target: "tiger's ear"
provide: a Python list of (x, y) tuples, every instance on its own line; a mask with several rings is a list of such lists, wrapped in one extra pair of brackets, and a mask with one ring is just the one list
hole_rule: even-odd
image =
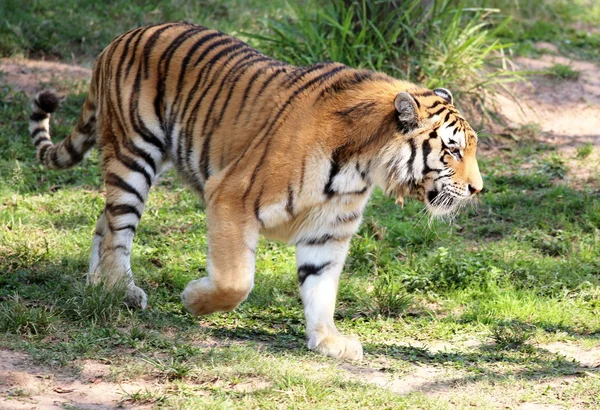
[(435, 94), (440, 97), (447, 101), (448, 103), (453, 104), (453, 97), (450, 91), (444, 88), (438, 88), (433, 90), (434, 94)]
[(407, 133), (418, 127), (419, 114), (418, 113), (418, 105), (413, 96), (406, 92), (399, 92), (395, 98), (394, 103), (397, 115), (398, 125), (398, 129), (403, 133)]

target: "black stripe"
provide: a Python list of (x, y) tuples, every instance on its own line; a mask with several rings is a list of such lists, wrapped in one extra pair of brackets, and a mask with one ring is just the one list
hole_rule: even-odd
[(448, 111), (443, 121), (443, 123), (445, 123), (449, 120), (451, 113), (452, 112)]
[(293, 190), (291, 185), (288, 185), (288, 199), (285, 207), (286, 211), (289, 215), (293, 216), (294, 206), (294, 195)]
[(58, 158), (58, 151), (59, 147), (55, 147), (50, 153), (51, 157), (51, 161), (50, 162), (54, 164), (58, 167), (61, 168), (59, 167)]
[[(236, 121), (237, 123), (237, 118), (241, 115), (242, 111), (245, 106), (251, 89), (256, 82), (260, 75), (263, 74), (263, 70), (258, 69), (247, 82), (247, 85), (243, 93), (242, 99), (236, 115)], [(269, 66), (272, 67), (276, 64), (282, 64), (284, 63), (273, 61), (273, 65)]]
[(108, 173), (105, 178), (105, 184), (115, 186), (124, 191), (131, 194), (135, 195), (142, 204), (145, 200), (140, 192), (134, 187), (118, 175), (114, 173)]
[[(172, 128), (175, 123), (180, 111), (180, 106), (182, 102), (182, 91), (185, 79), (189, 72), (187, 72), (187, 67), (196, 50), (214, 38), (222, 38), (214, 44), (208, 46), (201, 54), (201, 58), (209, 52), (215, 44), (229, 41), (228, 38), (222, 39), (224, 34), (220, 32), (214, 32), (201, 37), (195, 42), (186, 55), (182, 62), (182, 66), (180, 70), (176, 94), (176, 99), (172, 109), (168, 127)], [(182, 170), (184, 165), (183, 156), (184, 148), (187, 153), (190, 140), (187, 136), (186, 132), (182, 130), (179, 137), (179, 141), (177, 149), (177, 164)], [(184, 120), (185, 113), (198, 84), (199, 84), (201, 74), (204, 70), (204, 67), (197, 78), (192, 91), (188, 93), (184, 106), (183, 113), (180, 118), (180, 122)]]
[(42, 163), (44, 163), (44, 156), (46, 152), (53, 144), (48, 144), (43, 146), (42, 146), (39, 151), (39, 158)]
[(129, 255), (130, 254), (130, 250), (124, 245), (115, 245), (117, 246), (108, 247), (104, 250), (106, 251), (111, 250), (113, 251), (121, 249), (125, 255)]
[(262, 226), (263, 225), (263, 221), (261, 219), (259, 214), (260, 212), (260, 201), (263, 194), (263, 190), (261, 187), (261, 190), (255, 201), (254, 206), (254, 213), (256, 218), (259, 222)]
[(47, 113), (38, 112), (34, 112), (29, 116), (30, 121), (37, 122), (44, 120), (49, 117)]
[[(200, 164), (200, 169), (203, 175), (204, 180), (207, 180), (209, 176), (210, 160), (210, 146), (214, 129), (214, 126), (209, 130), (205, 131), (204, 126), (210, 119), (216, 106), (217, 101), (220, 96), (221, 92), (224, 88), (225, 82), (234, 69), (235, 65), (224, 74), (219, 86), (213, 96), (212, 100), (208, 105), (209, 109), (206, 115), (204, 115), (204, 120), (201, 128), (205, 135), (201, 153)], [(251, 48), (244, 48), (231, 55), (225, 64), (229, 63), (235, 57), (240, 54), (249, 54), (252, 56), (257, 54)], [(206, 89), (208, 91), (213, 86), (214, 79)], [(202, 99), (198, 99), (197, 107), (199, 105)], [(221, 119), (222, 117), (222, 111), (221, 113)]]
[(441, 104), (443, 104), (442, 101), (436, 100), (438, 101), (436, 101), (432, 104), (433, 105), (426, 107), (431, 110), (432, 109), (436, 107)]
[(280, 117), (287, 108), (296, 97), (301, 93), (309, 88), (315, 84), (322, 82), (326, 80), (335, 74), (341, 71), (349, 69), (343, 65), (338, 65), (333, 67), (334, 68), (319, 75), (310, 80), (294, 91), (294, 92), (283, 105), (276, 115), (271, 124), (261, 139), (259, 144), (268, 136)]
[(309, 74), (322, 68), (326, 67), (330, 63), (326, 63), (320, 62), (322, 63), (317, 63), (309, 66), (298, 68), (290, 73), (287, 80), (281, 85), (285, 88), (289, 88), (305, 77)]
[(47, 141), (51, 142), (50, 138), (44, 136), (39, 138), (34, 141), (34, 146), (37, 148), (43, 141)]
[(306, 279), (311, 275), (318, 275), (322, 274), (325, 269), (333, 262), (329, 261), (319, 265), (309, 264), (302, 264), (298, 269), (298, 278), (300, 286), (302, 286)]
[(422, 146), (423, 158), (423, 162), (424, 166), (422, 175), (426, 175), (433, 170), (428, 166), (428, 157), (432, 150), (431, 145), (429, 139), (425, 139)]
[[(171, 65), (172, 57), (185, 41), (197, 34), (207, 30), (201, 26), (191, 26), (190, 28), (181, 33), (173, 40), (162, 54), (159, 60), (159, 78), (164, 79), (169, 78), (169, 72)], [(170, 139), (169, 133), (164, 129), (166, 125), (163, 118), (164, 100), (166, 81), (158, 81), (157, 86), (158, 84), (157, 92), (154, 103), (155, 112), (168, 140)]]
[(139, 46), (144, 33), (149, 29), (152, 27), (142, 27), (138, 32), (132, 33), (132, 38), (137, 35), (137, 37), (134, 44), (133, 51), (129, 53), (131, 57), (127, 65), (126, 71), (125, 74), (125, 78), (127, 78), (132, 70), (135, 59), (138, 54), (137, 50)]
[(131, 224), (124, 225), (119, 227), (112, 227), (109, 223), (109, 228), (112, 232), (116, 232), (125, 230), (129, 230), (135, 233), (137, 229), (135, 225)]
[(75, 150), (74, 145), (73, 147), (71, 136), (68, 136), (62, 143), (63, 146), (68, 153), (71, 159), (71, 163), (76, 163), (80, 162), (84, 155)]
[(257, 102), (255, 101), (260, 97), (271, 82), (277, 77), (281, 74), (287, 72), (287, 67), (283, 67), (275, 70), (265, 81), (261, 86), (261, 87), (255, 96), (253, 100), (253, 102)]
[(152, 176), (148, 173), (144, 167), (140, 165), (132, 158), (124, 154), (119, 148), (115, 149), (116, 155), (117, 160), (119, 161), (126, 167), (132, 171), (139, 173), (143, 175), (149, 187), (151, 187), (152, 183)]
[(43, 132), (47, 132), (46, 128), (41, 127), (37, 127), (39, 128), (36, 128), (32, 131), (31, 136), (32, 139), (36, 138), (38, 135), (39, 134)]
[(168, 24), (155, 31), (149, 38), (145, 44), (142, 52), (143, 60), (142, 62), (144, 79), (149, 79), (149, 61), (151, 52), (154, 45), (158, 42), (159, 38), (162, 33), (170, 28), (179, 25), (176, 23)]
[(153, 174), (156, 175), (157, 171), (157, 166), (155, 161), (151, 155), (138, 146), (132, 141), (128, 138), (124, 138), (123, 143), (124, 147), (138, 157), (148, 164), (152, 170)]
[(303, 156), (302, 162), (300, 179), (299, 184), (298, 192), (301, 193), (303, 189), (305, 174), (306, 160), (306, 156)]
[(105, 209), (114, 216), (119, 216), (129, 214), (131, 213), (136, 215), (140, 220), (141, 216), (140, 210), (139, 212), (136, 207), (128, 204), (107, 204)]
[[(207, 94), (210, 88), (214, 83), (214, 79), (212, 77), (208, 87), (203, 87), (208, 80), (213, 70), (217, 66), (216, 62), (230, 52), (246, 48), (249, 49), (247, 45), (230, 37), (227, 37), (222, 40), (211, 44), (198, 58), (195, 65), (210, 51), (222, 43), (231, 45), (222, 49), (208, 61), (204, 63), (191, 90), (198, 90), (198, 92), (189, 92), (181, 114), (181, 119), (185, 118), (193, 98), (197, 95), (199, 91), (203, 90), (198, 99), (191, 110), (193, 114), (187, 121), (185, 132), (186, 137), (185, 142), (185, 157), (188, 161), (188, 168), (190, 168), (189, 163), (190, 155), (193, 150), (193, 129), (197, 122), (197, 117), (199, 114), (199, 107), (201, 102)], [(232, 53), (236, 55), (240, 53)]]
[[(282, 67), (284, 68), (279, 68), (274, 71), (263, 83), (257, 93), (255, 94), (250, 107), (253, 107), (270, 83), (281, 74), (287, 72), (286, 67)], [(238, 117), (242, 114), (244, 107), (245, 109), (245, 104), (240, 106), (238, 113), (236, 117), (240, 118)], [(251, 115), (253, 111), (249, 111), (249, 115)], [(237, 118), (236, 121), (237, 123)]]
[(350, 238), (347, 236), (341, 236), (341, 237), (330, 234), (326, 234), (319, 237), (309, 238), (311, 239), (306, 239), (300, 242), (301, 244), (311, 246), (319, 246), (331, 241), (338, 242), (344, 241)]
[(408, 174), (409, 178), (413, 178), (414, 171), (413, 166), (414, 168), (414, 163), (416, 156), (416, 145), (414, 139), (410, 138), (408, 142), (409, 142), (409, 145), (411, 152), (410, 156), (407, 162), (408, 170)]
[(441, 113), (446, 110), (448, 109), (444, 106), (441, 107), (436, 111), (431, 113), (430, 116), (432, 117), (437, 115)]
[(258, 173), (265, 159), (268, 152), (268, 150), (271, 141), (269, 140), (266, 145), (264, 151), (251, 176), (251, 178), (248, 186), (242, 198), (244, 202), (245, 203), (250, 193), (253, 186), (258, 175)]
[(374, 78), (379, 79), (383, 79), (383, 76), (379, 75), (375, 75), (375, 73), (370, 71), (363, 70), (361, 71), (355, 71), (350, 78), (346, 77), (339, 80), (328, 86), (320, 92), (319, 98), (323, 98), (326, 94), (331, 95), (336, 94), (351, 88), (365, 81), (373, 80)]
[(339, 151), (337, 150), (332, 154), (331, 163), (329, 177), (327, 182), (324, 188), (324, 194), (331, 198), (335, 193), (332, 186), (333, 185), (333, 181), (336, 175), (340, 172), (341, 168), (339, 161)]
[[(269, 57), (262, 56), (259, 54), (254, 56), (254, 58), (246, 61), (244, 63), (237, 65), (237, 62), (235, 69), (230, 72), (228, 76), (224, 77), (222, 85), (229, 76), (230, 75), (238, 71), (237, 75), (229, 80), (232, 84), (230, 85), (228, 93), (220, 110), (220, 114), (219, 116), (211, 128), (211, 131), (215, 131), (221, 123), (228, 108), (230, 100), (237, 85), (239, 79), (246, 71), (241, 70), (249, 65), (271, 60)], [(257, 75), (259, 72), (257, 70)]]
[(375, 107), (376, 103), (372, 101), (373, 102), (362, 102), (355, 105), (346, 109), (340, 111), (336, 111), (336, 115), (343, 117), (348, 120), (353, 121), (351, 120), (359, 119), (368, 115), (372, 112), (374, 107)]
[(352, 213), (342, 214), (337, 216), (336, 220), (336, 224), (343, 224), (356, 221), (356, 220), (360, 218), (362, 214), (359, 212), (354, 212)]

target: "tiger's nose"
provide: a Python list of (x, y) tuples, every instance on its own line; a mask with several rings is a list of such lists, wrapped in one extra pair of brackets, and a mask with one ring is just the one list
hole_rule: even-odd
[(482, 190), (478, 188), (477, 188), (470, 184), (468, 184), (468, 189), (471, 196), (472, 196), (480, 192)]

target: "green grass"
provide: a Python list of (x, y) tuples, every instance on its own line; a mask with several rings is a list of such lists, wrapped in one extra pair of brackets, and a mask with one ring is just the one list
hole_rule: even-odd
[(585, 143), (577, 147), (576, 152), (576, 157), (579, 159), (584, 159), (588, 157), (592, 154), (593, 150), (593, 145), (590, 143)]
[(442, 0), (436, 0), (430, 9), (424, 10), (419, 0), (396, 3), (383, 2), (334, 0), (319, 8), (310, 8), (298, 3), (284, 18), (268, 21), (268, 32), (255, 36), (258, 46), (281, 60), (294, 63), (311, 64), (325, 59), (337, 61), (356, 67), (363, 67), (387, 72), (395, 77), (421, 83), (430, 88), (449, 87), (459, 100), (462, 94), (484, 101), (482, 90), (492, 91), (493, 86), (520, 79), (519, 74), (506, 68), (507, 63), (504, 52), (509, 46), (498, 39), (495, 33), (503, 28), (504, 22), (494, 27), (486, 9), (467, 7), (465, 1), (457, 2)]
[[(353, 239), (340, 287), (336, 320), (342, 332), (357, 335), (364, 344), (365, 361), (351, 365), (316, 355), (305, 348), (304, 318), (295, 275), (294, 248), (261, 239), (257, 253), (256, 285), (248, 300), (235, 311), (195, 319), (185, 312), (178, 296), (188, 281), (206, 275), (205, 215), (200, 201), (171, 174), (167, 174), (152, 193), (134, 242), (132, 265), (137, 282), (148, 294), (149, 309), (142, 312), (127, 309), (119, 293), (104, 294), (99, 287), (84, 287), (94, 225), (104, 203), (97, 152), (75, 169), (51, 172), (38, 165), (27, 134), (29, 97), (0, 88), (0, 347), (26, 351), (36, 363), (80, 378), (82, 361), (92, 360), (112, 363), (108, 382), (149, 380), (153, 387), (125, 392), (121, 403), (168, 408), (385, 408), (495, 408), (499, 396), (509, 408), (525, 402), (587, 407), (599, 406), (600, 384), (597, 371), (545, 348), (549, 342), (567, 343), (580, 349), (600, 349), (600, 180), (570, 185), (568, 164), (552, 147), (535, 141), (541, 128), (533, 123), (515, 131), (507, 150), (487, 152), (479, 161), (486, 184), (477, 205), (465, 210), (452, 224), (428, 220), (420, 203), (410, 202), (402, 209), (377, 191), (367, 209), (363, 225)], [(463, 49), (470, 59), (475, 51), (498, 46), (510, 27), (524, 28), (509, 39), (523, 45), (536, 11), (522, 1), (513, 18), (520, 26), (479, 26), (482, 21), (504, 22), (507, 12), (462, 11), (463, 17), (444, 8), (428, 23), (431, 36), (414, 35), (421, 45), (403, 43), (412, 37), (391, 37), (393, 29), (361, 30), (361, 7), (346, 12), (325, 7), (316, 12), (295, 9), (292, 15), (284, 4), (252, 2), (241, 13), (242, 2), (158, 2), (152, 6), (114, 1), (102, 9), (88, 1), (61, 2), (0, 3), (0, 53), (57, 56), (65, 59), (88, 60), (116, 34), (136, 24), (183, 17), (232, 32), (259, 33), (264, 37), (251, 39), (274, 53), (305, 63), (328, 57), (400, 74), (407, 71), (428, 81), (459, 81), (435, 61), (460, 61), (462, 35), (483, 41)], [(439, 395), (428, 394), (426, 386), (396, 394), (393, 381), (413, 377), (424, 369), (446, 374), (447, 391)], [(53, 135), (64, 135), (74, 125), (85, 95), (73, 92), (53, 118)], [(543, 9), (537, 1), (540, 22), (579, 11), (560, 8), (558, 1)], [(420, 47), (437, 47), (428, 54), (411, 55), (411, 60), (428, 62), (418, 69), (393, 59)], [(364, 48), (348, 49), (342, 35), (351, 36)], [(583, 146), (576, 151), (579, 158), (589, 157), (593, 147)], [(60, 24), (67, 16), (86, 24)], [(16, 389), (7, 395), (14, 398), (30, 394)], [(596, 21), (593, 7), (586, 24)], [(368, 375), (375, 375), (379, 383), (369, 382)], [(339, 16), (348, 25), (337, 26)], [(477, 17), (464, 26), (465, 17)], [(263, 16), (272, 17), (265, 26)]]
[(280, 9), (285, 5), (284, 1), (273, 0), (266, 2), (254, 0), (229, 0), (225, 2), (214, 0), (161, 0), (152, 2), (136, 1), (112, 1), (101, 3), (90, 0), (67, 0), (59, 2), (32, 0), (19, 1), (15, 0), (5, 0), (0, 3), (0, 56), (21, 55), (51, 59), (58, 58), (63, 60), (90, 61), (114, 38), (121, 33), (138, 26), (168, 21), (186, 20), (235, 34), (243, 30), (254, 31), (257, 27), (257, 20), (268, 14), (278, 14)]
[(573, 69), (570, 65), (560, 64), (555, 64), (547, 69), (549, 75), (557, 78), (563, 80), (577, 80), (579, 77), (579, 72)]
[(504, 0), (471, 0), (468, 4), (498, 9), (499, 13), (492, 15), (500, 23), (507, 17), (511, 18), (510, 24), (505, 25), (496, 33), (500, 39), (514, 43), (513, 49), (517, 54), (534, 55), (539, 55), (540, 51), (534, 46), (536, 42), (541, 41), (549, 42), (557, 46), (560, 53), (573, 57), (594, 60), (600, 57), (600, 34), (595, 29), (600, 22), (600, 3), (594, 0), (530, 0), (526, 1)]

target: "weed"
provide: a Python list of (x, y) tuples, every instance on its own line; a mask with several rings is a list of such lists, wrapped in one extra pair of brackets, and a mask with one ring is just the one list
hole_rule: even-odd
[(29, 306), (27, 306), (25, 302), (19, 295), (15, 293), (0, 305), (0, 331), (6, 332), (10, 332), (23, 335), (43, 335), (49, 331), (55, 318), (56, 314), (53, 308)]
[(559, 64), (555, 64), (547, 69), (547, 74), (562, 80), (576, 80), (579, 78), (580, 72), (573, 69), (571, 65)]
[(120, 402), (121, 404), (128, 403), (138, 405), (161, 403), (167, 402), (168, 396), (162, 393), (155, 392), (146, 388), (142, 389), (130, 393), (123, 390), (124, 395)]
[(576, 158), (580, 159), (584, 159), (591, 155), (593, 151), (593, 145), (590, 143), (584, 143), (576, 148)]
[(443, 0), (436, 0), (431, 8), (424, 12), (419, 0), (391, 4), (386, 2), (352, 1), (350, 7), (344, 0), (335, 0), (329, 5), (316, 10), (299, 5), (293, 8), (293, 16), (267, 23), (271, 32), (256, 37), (261, 47), (282, 60), (297, 64), (309, 64), (325, 60), (334, 60), (353, 66), (385, 71), (394, 76), (424, 83), (429, 87), (449, 87), (458, 95), (465, 93), (482, 95), (481, 88), (491, 89), (493, 85), (518, 79), (518, 75), (501, 67), (506, 66), (502, 52), (507, 46), (498, 41), (489, 29), (484, 10), (465, 8), (464, 1), (459, 3)]
[(532, 337), (535, 331), (535, 326), (529, 325), (529, 324), (516, 321), (500, 323), (491, 328), (491, 337), (499, 349), (508, 350), (526, 350), (527, 348), (526, 342)]
[(535, 141), (540, 134), (542, 133), (542, 129), (540, 125), (536, 123), (529, 123), (523, 125), (517, 129), (513, 130), (511, 135), (514, 140), (518, 141), (522, 139), (530, 141)]
[(568, 168), (563, 158), (558, 154), (554, 153), (548, 157), (547, 157), (542, 160), (541, 172), (548, 176), (549, 178), (554, 179), (564, 179), (568, 172)]
[(388, 273), (379, 276), (374, 288), (373, 295), (377, 308), (382, 315), (390, 317), (398, 317), (404, 315), (409, 307), (414, 303), (414, 295), (407, 293), (402, 284)]
[(141, 358), (147, 363), (156, 369), (160, 375), (168, 380), (180, 380), (192, 376), (198, 372), (191, 363), (190, 361), (184, 361), (177, 358), (157, 359), (146, 357)]
[(106, 286), (102, 283), (98, 283), (85, 286), (77, 285), (76, 295), (65, 302), (65, 313), (72, 318), (76, 320), (85, 321), (96, 323), (108, 323), (116, 321), (120, 314), (124, 305), (123, 301), (126, 293), (126, 285), (122, 283), (112, 286)]

